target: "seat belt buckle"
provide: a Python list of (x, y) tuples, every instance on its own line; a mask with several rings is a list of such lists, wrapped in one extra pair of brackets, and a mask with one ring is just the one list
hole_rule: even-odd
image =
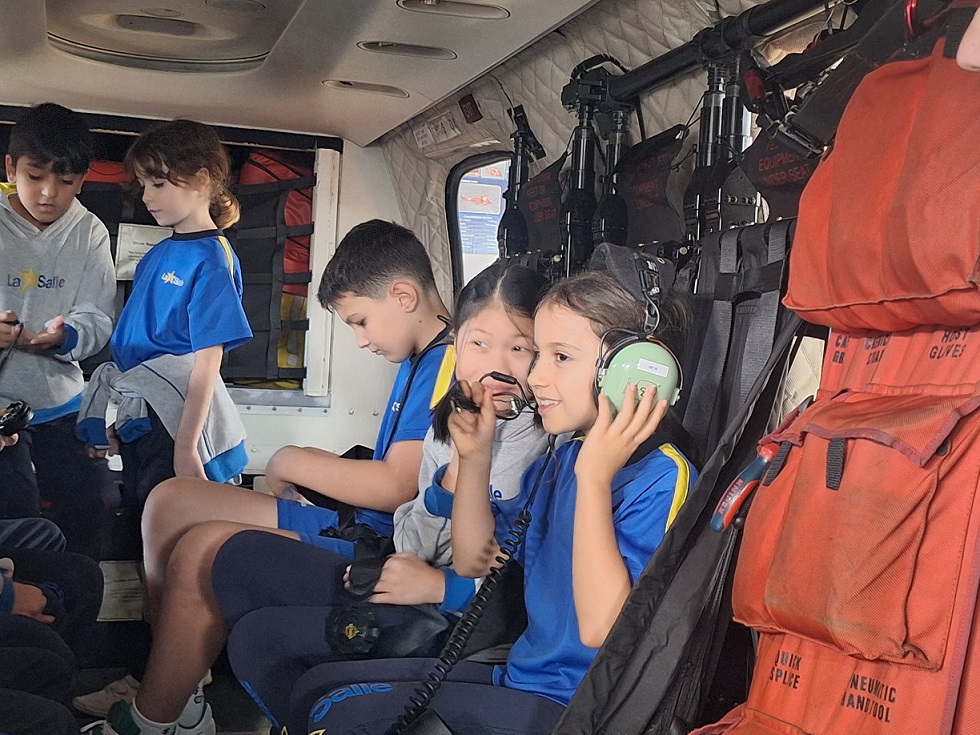
[(779, 448), (778, 443), (768, 443), (759, 448), (757, 457), (739, 473), (726, 490), (719, 502), (710, 521), (710, 526), (713, 531), (721, 533), (727, 530), (745, 501), (757, 487), (764, 476), (768, 467), (775, 457)]

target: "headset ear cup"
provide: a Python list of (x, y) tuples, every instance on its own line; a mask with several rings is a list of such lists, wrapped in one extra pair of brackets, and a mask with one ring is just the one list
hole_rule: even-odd
[(622, 341), (613, 346), (603, 358), (601, 367), (597, 372), (597, 382), (600, 392), (605, 393), (618, 411), (621, 407), (628, 385), (633, 384), (642, 389), (656, 385), (659, 398), (665, 398), (671, 406), (678, 400), (683, 379), (680, 364), (667, 346), (647, 335), (639, 335)]

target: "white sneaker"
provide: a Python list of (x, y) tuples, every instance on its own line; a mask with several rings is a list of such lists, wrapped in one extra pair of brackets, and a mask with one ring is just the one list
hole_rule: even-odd
[(73, 707), (80, 712), (97, 717), (105, 718), (111, 706), (118, 701), (125, 701), (130, 704), (134, 700), (140, 684), (133, 676), (127, 674), (126, 676), (110, 683), (100, 690), (89, 694), (76, 697), (72, 700)]
[(194, 726), (186, 727), (178, 723), (176, 735), (216, 735), (216, 724), (213, 718), (211, 706), (205, 703), (205, 707), (202, 713), (201, 719)]
[[(85, 695), (75, 697), (72, 702), (74, 708), (80, 712), (96, 717), (105, 718), (109, 709), (115, 702), (120, 700), (132, 703), (140, 685), (139, 681), (129, 674), (124, 677), (112, 682), (101, 690)], [(209, 686), (213, 680), (210, 668), (202, 680), (202, 686)]]
[[(143, 735), (143, 732), (132, 719), (131, 705), (127, 703), (119, 703), (113, 707), (107, 720), (98, 721), (86, 727), (84, 731), (87, 735)], [(166, 732), (175, 735), (216, 735), (216, 726), (210, 705), (206, 704), (200, 721), (189, 728), (178, 724), (167, 726)]]

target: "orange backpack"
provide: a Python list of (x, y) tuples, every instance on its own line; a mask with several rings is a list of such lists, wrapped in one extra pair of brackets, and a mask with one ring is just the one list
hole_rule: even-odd
[(923, 325), (969, 326), (980, 322), (980, 188), (980, 74), (963, 71), (945, 52), (945, 41), (941, 38), (926, 56), (887, 64), (865, 76), (844, 111), (831, 152), (820, 163), (803, 193), (790, 262), (788, 294), (783, 303), (808, 321), (847, 331), (899, 331)]

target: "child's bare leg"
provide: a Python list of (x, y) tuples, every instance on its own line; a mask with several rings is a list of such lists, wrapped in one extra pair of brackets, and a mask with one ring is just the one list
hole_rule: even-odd
[[(150, 493), (143, 513), (142, 528), (147, 599), (151, 622), (158, 611), (170, 556), (181, 537), (194, 526), (209, 521), (224, 521), (265, 529), (275, 529), (278, 522), (277, 501), (270, 496), (244, 489), (196, 479), (174, 478), (161, 483)], [(206, 568), (210, 574), (210, 563)]]
[(197, 524), (182, 535), (169, 556), (166, 573), (166, 593), (163, 597), (155, 623), (153, 642), (145, 674), (136, 699), (138, 711), (148, 719), (163, 723), (176, 721), (207, 670), (217, 657), (227, 638), (227, 630), (213, 593), (211, 578), (212, 565), (217, 551), (233, 535), (243, 530), (258, 528), (294, 538), (294, 533), (223, 521), (213, 521)]

